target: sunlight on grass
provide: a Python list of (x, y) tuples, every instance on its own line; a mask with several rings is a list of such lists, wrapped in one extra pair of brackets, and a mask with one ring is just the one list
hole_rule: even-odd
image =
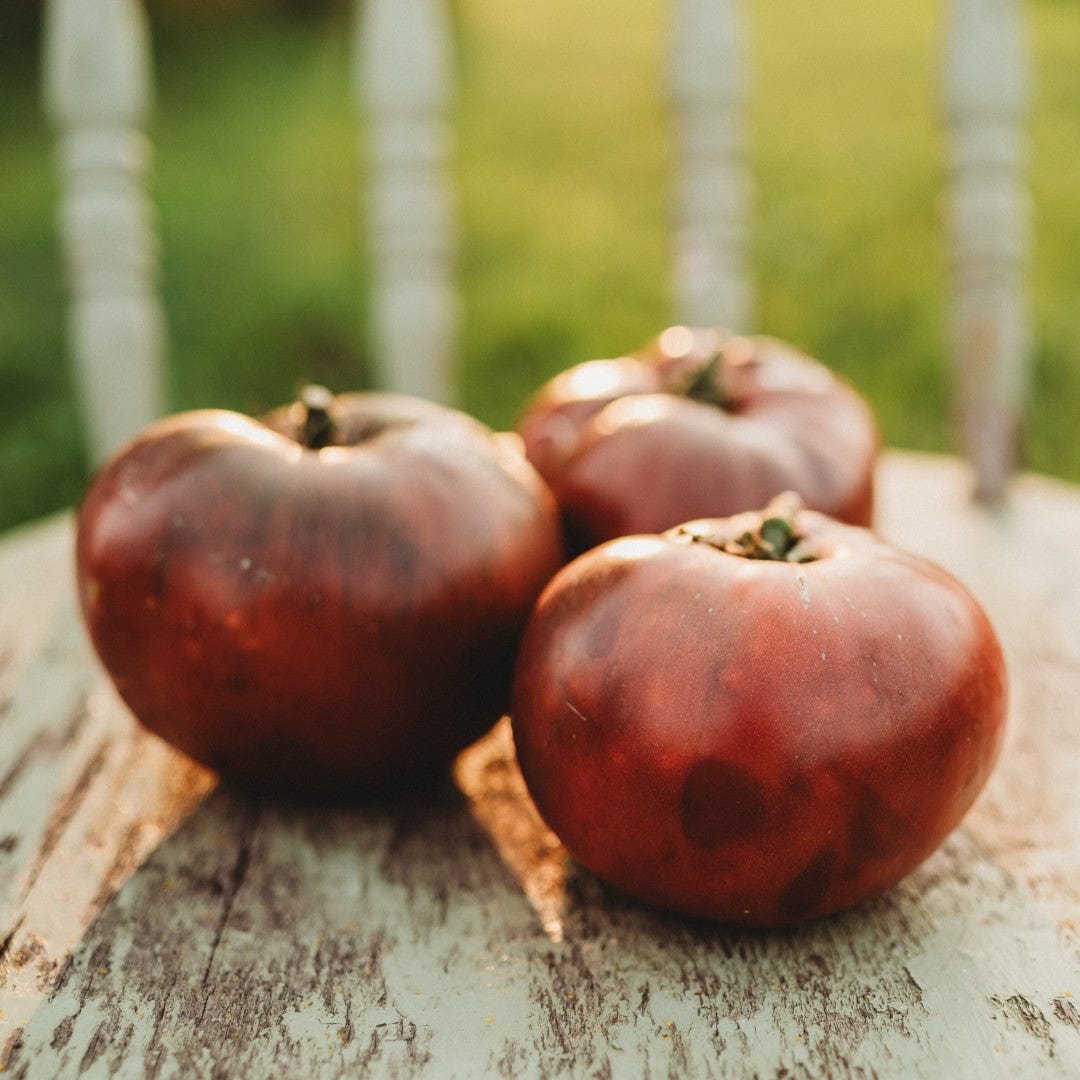
[(636, 4), (632, 20), (621, 15), (621, 6), (608, 0), (585, 7), (558, 0), (528, 13), (491, 0), (471, 0), (461, 5), (462, 85), (458, 118), (466, 324), (462, 368), (462, 403), (499, 426), (511, 422), (525, 396), (555, 370), (580, 359), (626, 350), (653, 333), (667, 317), (667, 141), (661, 80), (662, 9), (657, 4)]
[(1036, 338), (1029, 421), (1026, 432), (1029, 464), (1036, 469), (1080, 481), (1080, 446), (1076, 436), (1080, 410), (1080, 257), (1080, 103), (1080, 79), (1077, 74), (1080, 51), (1080, 9), (1074, 4), (1047, 0), (1032, 6), (1034, 38), (1038, 43), (1036, 70), (1038, 87), (1032, 135), (1032, 181), (1035, 204), (1035, 258), (1032, 285)]
[(799, 343), (854, 380), (876, 406), (888, 443), (942, 449), (951, 443), (945, 380), (944, 308), (945, 270), (938, 204), (941, 170), (936, 108), (936, 5), (923, 0), (857, 6), (832, 1), (814, 5), (812, 18), (792, 0), (755, 5), (754, 153), (759, 181), (758, 259), (761, 327)]

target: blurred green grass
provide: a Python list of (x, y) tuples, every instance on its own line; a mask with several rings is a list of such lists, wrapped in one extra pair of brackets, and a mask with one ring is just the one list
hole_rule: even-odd
[[(466, 316), (459, 358), (459, 403), (496, 427), (510, 425), (524, 397), (551, 373), (577, 360), (632, 348), (673, 318), (669, 291), (671, 142), (666, 100), (667, 4), (557, 1), (527, 8), (485, 0), (456, 0), (455, 184), (460, 214), (459, 276)], [(216, 405), (254, 411), (282, 402), (309, 378), (342, 390), (378, 381), (378, 358), (369, 354), (361, 134), (351, 95), (350, 28), (341, 3), (320, 6), (318, 17), (242, 3), (232, 17), (185, 17), (182, 0), (152, 3), (157, 89), (153, 186), (162, 243), (162, 289), (170, 331), (169, 407)], [(891, 445), (953, 450), (946, 340), (946, 249), (940, 226), (943, 158), (937, 108), (941, 5), (919, 0), (860, 6), (824, 0), (811, 10), (791, 0), (752, 3), (752, 161), (757, 187), (754, 232), (759, 328), (802, 345), (854, 381), (871, 400)], [(39, 105), (36, 40), (31, 28), (0, 39), (0, 529), (74, 502), (87, 478), (67, 352), (51, 136)], [(1062, 0), (1027, 4), (1038, 83), (1032, 130), (1032, 180), (1037, 210), (1032, 296), (1036, 334), (1026, 461), (1030, 468), (1080, 481), (1080, 259), (1080, 81), (1080, 7)]]

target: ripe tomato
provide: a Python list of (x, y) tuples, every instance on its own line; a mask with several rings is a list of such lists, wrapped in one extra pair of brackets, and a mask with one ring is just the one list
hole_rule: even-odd
[(693, 518), (726, 515), (757, 508), (786, 489), (798, 492), (808, 506), (854, 524), (869, 525), (872, 516), (873, 476), (879, 441), (873, 414), (856, 391), (817, 362), (774, 339), (737, 337), (716, 329), (672, 327), (635, 355), (587, 362), (556, 376), (528, 402), (518, 426), (529, 458), (549, 484), (561, 505), (573, 547), (580, 550), (620, 535), (658, 532)]
[(234, 782), (251, 787), (314, 795), (358, 794), (406, 774), (440, 767), (505, 711), (517, 641), (536, 596), (563, 560), (557, 509), (548, 490), (517, 449), (460, 412), (391, 394), (325, 395), (258, 421), (222, 410), (185, 413), (153, 424), (101, 469), (78, 513), (77, 568), (81, 605), (94, 645), (122, 696), (145, 726)]
[(806, 509), (786, 513), (776, 509), (690, 523), (659, 535), (622, 538), (597, 547), (563, 568), (543, 592), (527, 629), (516, 669), (512, 708), (513, 733), (524, 778), (542, 815), (574, 856), (598, 877), (646, 901), (690, 914), (738, 923), (778, 926), (834, 912), (887, 889), (924, 860), (957, 825), (988, 777), (1000, 748), (1006, 707), (1006, 677), (1001, 649), (983, 609), (955, 579), (930, 562), (896, 549), (869, 532)]

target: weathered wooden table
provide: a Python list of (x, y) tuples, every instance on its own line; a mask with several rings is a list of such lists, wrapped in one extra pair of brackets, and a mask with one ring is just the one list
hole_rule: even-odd
[(952, 460), (891, 453), (880, 468), (879, 530), (907, 547), (931, 553), (968, 583), (987, 606), (1005, 643), (1012, 679), (1011, 730), (1004, 757), (986, 793), (945, 847), (890, 894), (844, 915), (786, 932), (742, 932), (658, 914), (611, 892), (571, 864), (532, 813), (512, 761), (504, 725), (462, 757), (452, 786), (423, 806), (316, 809), (255, 801), (216, 789), (212, 777), (136, 727), (96, 666), (77, 619), (70, 569), (71, 520), (65, 516), (13, 534), (0, 544), (0, 1059), (14, 1076), (353, 1076), (1080, 1077), (1080, 490), (1033, 477), (1017, 480), (1009, 507), (992, 512), (969, 504), (964, 470)]

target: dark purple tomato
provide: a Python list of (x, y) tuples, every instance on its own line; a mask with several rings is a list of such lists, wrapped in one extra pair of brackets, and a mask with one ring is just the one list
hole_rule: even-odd
[(825, 367), (777, 339), (732, 336), (720, 330), (671, 327), (638, 353), (616, 359), (590, 361), (563, 372), (541, 388), (527, 405), (518, 425), (528, 456), (557, 496), (576, 551), (624, 534), (657, 533), (688, 520), (755, 510), (783, 491), (796, 490), (807, 506), (853, 524), (870, 525), (873, 505), (873, 473), (880, 441), (873, 415), (859, 393)]
[(176, 415), (151, 425), (101, 469), (86, 494), (78, 513), (77, 567), (80, 602), (93, 643), (125, 702), (148, 729), (239, 785), (306, 795), (362, 795), (366, 789), (442, 766), (505, 711), (516, 645), (532, 604), (562, 560), (557, 506), (540, 478), (512, 443), (459, 412), (396, 394), (356, 394), (315, 400), (273, 413), (262, 422), (221, 410)]
[(516, 669), (511, 719), (521, 770), (540, 812), (576, 859), (603, 880), (652, 904), (711, 919), (766, 926), (792, 923), (834, 912), (888, 889), (922, 862), (960, 821), (989, 776), (1001, 743), (1006, 710), (1006, 672), (995, 632), (979, 604), (955, 579), (933, 563), (892, 547), (870, 532), (809, 510), (772, 509), (721, 520), (696, 521), (659, 535), (622, 538), (595, 548), (562, 569), (542, 594), (527, 629)]

